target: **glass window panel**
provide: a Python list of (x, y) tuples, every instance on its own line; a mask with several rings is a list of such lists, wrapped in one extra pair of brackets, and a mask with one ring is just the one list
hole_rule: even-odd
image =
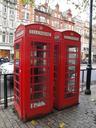
[(46, 82), (48, 78), (48, 76), (34, 76), (34, 81), (35, 83)]
[(38, 59), (34, 59), (34, 66), (40, 66), (47, 65), (47, 60)]
[(71, 64), (75, 65), (77, 62), (76, 60), (70, 60), (69, 58), (68, 63)]
[(33, 97), (33, 99), (36, 99), (43, 98), (43, 93), (35, 93)]
[(71, 72), (70, 73), (69, 71), (68, 78), (72, 79), (76, 77), (76, 74)]
[(20, 57), (19, 46), (20, 48), (19, 44), (16, 44), (15, 47), (15, 64), (18, 65), (19, 65), (20, 59)]
[(68, 92), (74, 92), (75, 90), (74, 85), (68, 85)]
[(68, 58), (73, 58), (74, 59), (78, 57), (78, 55), (77, 54), (69, 53), (68, 56)]
[(70, 52), (77, 52), (78, 50), (78, 48), (76, 47), (69, 47), (68, 50)]
[(44, 84), (37, 84), (35, 85), (34, 86), (34, 91), (45, 91), (46, 89), (46, 85)]
[(34, 49), (35, 47), (38, 51), (38, 49), (45, 50), (47, 49), (47, 44), (46, 44), (39, 42), (37, 43), (36, 41), (34, 44)]
[(45, 51), (34, 51), (33, 54), (34, 57), (38, 57), (45, 58), (47, 57), (47, 52)]
[(40, 74), (47, 73), (47, 68), (34, 68), (34, 74)]
[(71, 79), (73, 80), (68, 80), (68, 85), (74, 85), (75, 83), (75, 79)]
[(67, 68), (71, 71), (75, 71), (76, 68), (74, 64), (74, 66), (72, 65)]
[(74, 78), (73, 80), (69, 80), (68, 83), (68, 91), (71, 92), (75, 91), (75, 85), (76, 83)]
[(46, 92), (43, 91), (43, 92), (34, 93), (33, 97), (34, 101), (36, 99), (45, 98), (46, 96)]

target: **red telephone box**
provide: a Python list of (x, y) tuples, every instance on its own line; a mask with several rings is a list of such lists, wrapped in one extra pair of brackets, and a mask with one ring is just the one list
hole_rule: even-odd
[(53, 81), (54, 77), (53, 72), (54, 64), (53, 66), (54, 60), (54, 32), (50, 27), (40, 24), (33, 24), (29, 25), (25, 25), (27, 26), (22, 25), (18, 27), (15, 33), (14, 53), (14, 105), (17, 112), (19, 116), (22, 120), (27, 120), (27, 119), (43, 115), (48, 113), (52, 111), (53, 107)]
[(55, 85), (54, 84), (55, 92), (55, 107), (58, 109), (60, 109), (75, 105), (76, 104), (78, 104), (79, 100), (79, 87), (80, 69), (80, 40), (81, 36), (77, 33), (73, 31), (71, 31), (67, 30), (69, 31), (60, 32), (56, 32), (55, 35), (55, 47), (54, 51), (55, 51), (54, 61), (55, 59), (54, 63), (55, 73), (54, 71), (55, 77), (54, 81)]

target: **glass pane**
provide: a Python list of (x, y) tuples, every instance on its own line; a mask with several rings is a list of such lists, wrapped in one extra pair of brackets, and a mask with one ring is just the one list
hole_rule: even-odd
[(68, 64), (72, 64), (74, 65), (78, 62), (75, 60), (70, 60), (69, 58), (68, 63)]
[(34, 85), (34, 91), (45, 91), (46, 89), (46, 85), (42, 84), (36, 84), (38, 85)]
[(40, 43), (37, 44), (37, 49), (39, 49), (46, 50), (47, 48), (46, 44)]
[(33, 98), (34, 100), (42, 98), (45, 98), (46, 96), (46, 92), (43, 91), (43, 92), (34, 93)]
[(43, 98), (43, 93), (35, 93), (33, 97), (33, 99), (36, 99)]
[(72, 79), (76, 77), (76, 74), (71, 72), (68, 74), (68, 78)]
[(73, 71), (75, 71), (76, 68), (74, 64), (74, 66), (72, 65), (68, 67), (68, 70)]
[(75, 91), (75, 83), (76, 85), (75, 79), (71, 80), (68, 80), (68, 91), (71, 92)]
[(71, 47), (71, 45), (68, 49), (69, 52), (77, 52), (78, 48), (76, 47)]
[(73, 58), (74, 59), (78, 57), (78, 55), (76, 54), (69, 53), (68, 56), (68, 58)]
[(48, 77), (49, 76), (34, 76), (34, 83), (46, 82)]
[(43, 59), (34, 59), (34, 66), (42, 66), (47, 65), (47, 60)]
[(42, 50), (46, 50), (47, 49), (47, 45), (43, 43), (39, 42), (35, 42), (33, 43), (34, 45), (34, 49), (38, 49), (37, 50), (39, 49)]
[(34, 74), (40, 74), (47, 73), (47, 69), (45, 68), (34, 68)]
[[(47, 57), (47, 52), (45, 51), (34, 51), (33, 54), (34, 57), (38, 57), (45, 58)], [(32, 53), (31, 52), (31, 54), (32, 54)]]
[(19, 45), (20, 44), (16, 44), (15, 47), (15, 64), (18, 65), (19, 65), (20, 58)]

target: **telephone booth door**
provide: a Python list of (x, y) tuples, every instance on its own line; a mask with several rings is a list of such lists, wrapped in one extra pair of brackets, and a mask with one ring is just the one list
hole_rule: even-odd
[(19, 77), (22, 79), (21, 82), (21, 87), (23, 90), (24, 91), (20, 94), (21, 96), (22, 103), (23, 107), (19, 109), (21, 109), (22, 115), (19, 114), (21, 119), (26, 120), (31, 118), (40, 116), (48, 113), (52, 111), (53, 109), (53, 58), (54, 52), (53, 54), (54, 48), (54, 31), (49, 27), (44, 25), (38, 24), (33, 24), (25, 26), (25, 31), (24, 42), (22, 43), (23, 47), (20, 52), (21, 52), (22, 55), (21, 58), (22, 71)]
[(55, 86), (56, 90), (55, 92), (56, 96), (55, 101), (55, 108), (60, 109), (61, 109), (72, 106), (76, 104), (78, 104), (79, 100), (79, 86), (80, 70), (80, 35), (77, 33), (73, 31), (64, 31), (63, 33), (62, 31), (60, 36), (60, 33), (60, 32), (56, 32), (56, 34), (54, 34), (59, 36), (59, 40), (57, 41), (55, 39), (55, 45), (58, 41), (59, 49), (59, 53), (57, 50), (57, 54), (59, 58), (57, 64), (59, 64), (58, 69), (55, 69), (58, 75), (57, 80)]
[(80, 77), (80, 45), (81, 47), (80, 42), (80, 35), (77, 33), (73, 31), (66, 31), (64, 32), (63, 33), (63, 40), (64, 50), (65, 48), (63, 55), (64, 53), (64, 60), (63, 58), (64, 66), (64, 104), (63, 102), (64, 107), (68, 107), (79, 103), (79, 85), (80, 81), (79, 83)]

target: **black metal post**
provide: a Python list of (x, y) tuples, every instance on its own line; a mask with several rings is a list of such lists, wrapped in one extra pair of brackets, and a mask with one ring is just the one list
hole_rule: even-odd
[(87, 68), (87, 73), (86, 84), (86, 88), (85, 93), (86, 95), (90, 95), (91, 93), (90, 87), (91, 81), (91, 71), (92, 67), (91, 60), (91, 56), (92, 42), (92, 14), (93, 8), (92, 10), (93, 6), (93, 0), (90, 0), (90, 16), (89, 29), (89, 54)]
[(84, 82), (84, 70), (82, 70), (82, 90), (83, 92)]
[(8, 75), (4, 74), (4, 108), (7, 108), (8, 104), (7, 97), (7, 76)]

